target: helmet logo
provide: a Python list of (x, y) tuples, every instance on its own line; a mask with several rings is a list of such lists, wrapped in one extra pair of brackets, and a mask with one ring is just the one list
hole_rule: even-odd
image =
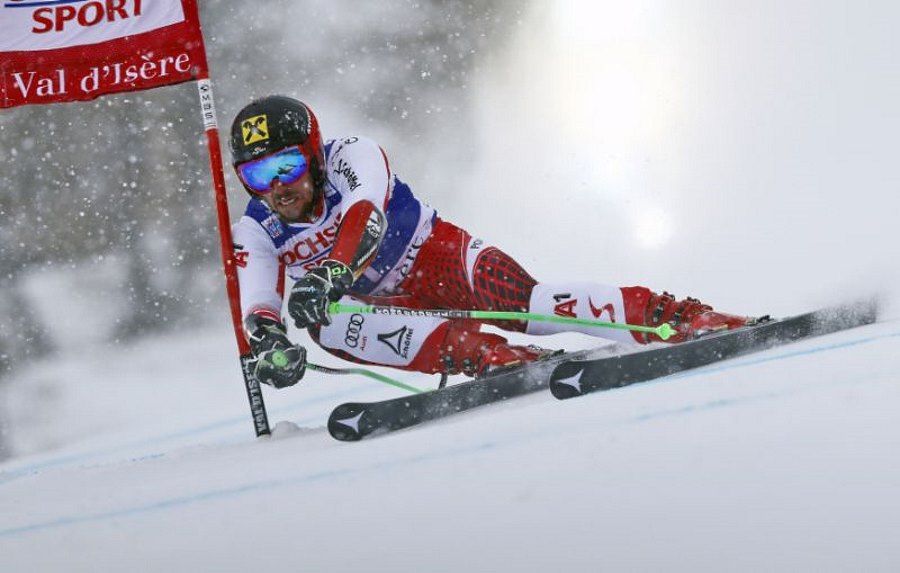
[(269, 139), (267, 121), (267, 116), (264, 114), (251, 117), (245, 120), (241, 124), (243, 142), (245, 146)]

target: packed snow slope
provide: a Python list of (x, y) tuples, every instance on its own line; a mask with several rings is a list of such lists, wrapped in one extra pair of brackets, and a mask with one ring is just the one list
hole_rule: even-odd
[[(92, 316), (62, 277), (53, 288), (34, 286), (62, 355), (17, 371), (9, 381), (4, 426), (17, 456), (0, 465), (0, 570), (4, 572), (87, 571), (468, 571), (900, 571), (900, 311), (900, 251), (895, 233), (900, 181), (896, 135), (900, 130), (896, 1), (706, 3), (536, 1), (507, 50), (490, 56), (458, 102), (434, 111), (437, 136), (402, 132), (404, 124), (374, 127), (375, 133), (401, 133), (386, 149), (398, 174), (446, 217), (512, 254), (542, 282), (588, 280), (617, 285), (641, 284), (699, 298), (725, 311), (786, 316), (880, 291), (892, 305), (875, 325), (786, 346), (659, 381), (563, 402), (541, 393), (360, 443), (336, 443), (323, 428), (330, 409), (342, 402), (398, 396), (399, 390), (364, 379), (309, 374), (296, 388), (265, 392), (274, 436), (255, 439), (225, 309), (208, 328), (122, 347), (97, 339)], [(367, 130), (369, 125), (333, 108), (319, 117), (328, 138)], [(529, 340), (549, 347), (584, 348), (597, 341), (575, 336)], [(303, 22), (302, 2), (271, 12), (284, 22)], [(223, 91), (258, 79), (224, 72)], [(310, 359), (333, 367), (341, 364), (312, 347)], [(425, 388), (438, 380), (406, 374), (402, 380)], [(260, 76), (294, 67), (259, 62)]]
[[(255, 440), (227, 337), (221, 329), (41, 366), (28, 373), (35, 379), (78, 376), (93, 384), (67, 386), (66, 409), (49, 420), (35, 420), (35, 435), (66, 444), (50, 453), (21, 457), (1, 466), (0, 548), (4, 571), (242, 571), (264, 569), (302, 571), (473, 571), (725, 570), (890, 571), (900, 567), (900, 457), (900, 419), (895, 415), (900, 398), (900, 322), (889, 321), (783, 347), (659, 381), (559, 403), (547, 392), (474, 411), (439, 422), (358, 443), (335, 442), (323, 427), (330, 408), (342, 401), (374, 400), (398, 394), (396, 389), (351, 377), (309, 376), (299, 387), (268, 395), (274, 436)], [(404, 380), (424, 386), (437, 381), (407, 375)]]

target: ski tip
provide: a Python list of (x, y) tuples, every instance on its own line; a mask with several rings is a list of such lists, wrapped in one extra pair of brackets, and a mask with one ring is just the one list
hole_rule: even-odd
[(364, 432), (359, 428), (365, 414), (365, 409), (358, 404), (342, 404), (334, 409), (329, 417), (327, 426), (330, 435), (334, 438), (340, 441), (359, 441), (365, 436)]
[(582, 395), (581, 376), (584, 366), (581, 361), (572, 361), (559, 364), (552, 372), (550, 380), (550, 389), (553, 396), (560, 400), (572, 398)]

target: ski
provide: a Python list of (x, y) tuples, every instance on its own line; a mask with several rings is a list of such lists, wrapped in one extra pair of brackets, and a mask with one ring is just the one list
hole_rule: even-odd
[(423, 393), (375, 402), (345, 403), (336, 407), (329, 416), (328, 431), (335, 439), (343, 441), (357, 441), (366, 437), (402, 429), (488, 404), (547, 389), (550, 374), (554, 367), (569, 360), (580, 360), (610, 356), (623, 350), (621, 344), (595, 349), (555, 355), (544, 360), (487, 375), (483, 377)]
[(713, 333), (681, 344), (638, 351), (599, 359), (571, 360), (556, 365), (550, 379), (550, 390), (557, 399), (567, 399), (598, 391), (613, 389), (658, 378), (808, 338), (827, 334), (875, 322), (878, 309), (875, 299), (832, 307), (780, 320), (763, 320), (754, 325), (720, 333)]
[(549, 385), (554, 396), (563, 399), (646, 381), (799, 340), (873, 323), (877, 316), (877, 306), (873, 300), (825, 309), (784, 319), (762, 321), (752, 326), (726, 332), (709, 334), (696, 340), (676, 345), (633, 351), (631, 346), (615, 345), (552, 356), (545, 360), (423, 393), (380, 401), (343, 403), (334, 409), (328, 419), (328, 429), (331, 436), (340, 441), (356, 441), (372, 436), (407, 428), (475, 408), (543, 390)]

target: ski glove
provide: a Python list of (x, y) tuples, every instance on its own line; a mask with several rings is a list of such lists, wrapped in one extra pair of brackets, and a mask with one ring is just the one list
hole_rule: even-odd
[(284, 324), (279, 321), (257, 315), (250, 315), (244, 322), (249, 335), (248, 339), (254, 356), (249, 365), (254, 377), (260, 382), (278, 388), (292, 386), (302, 379), (306, 365), (306, 350), (301, 346), (292, 344), (287, 336)]
[(317, 324), (329, 325), (331, 321), (328, 311), (328, 305), (332, 302), (336, 302), (348, 291), (354, 280), (350, 268), (338, 261), (327, 259), (318, 267), (310, 271), (294, 284), (288, 302), (288, 311), (298, 328), (306, 328)]

